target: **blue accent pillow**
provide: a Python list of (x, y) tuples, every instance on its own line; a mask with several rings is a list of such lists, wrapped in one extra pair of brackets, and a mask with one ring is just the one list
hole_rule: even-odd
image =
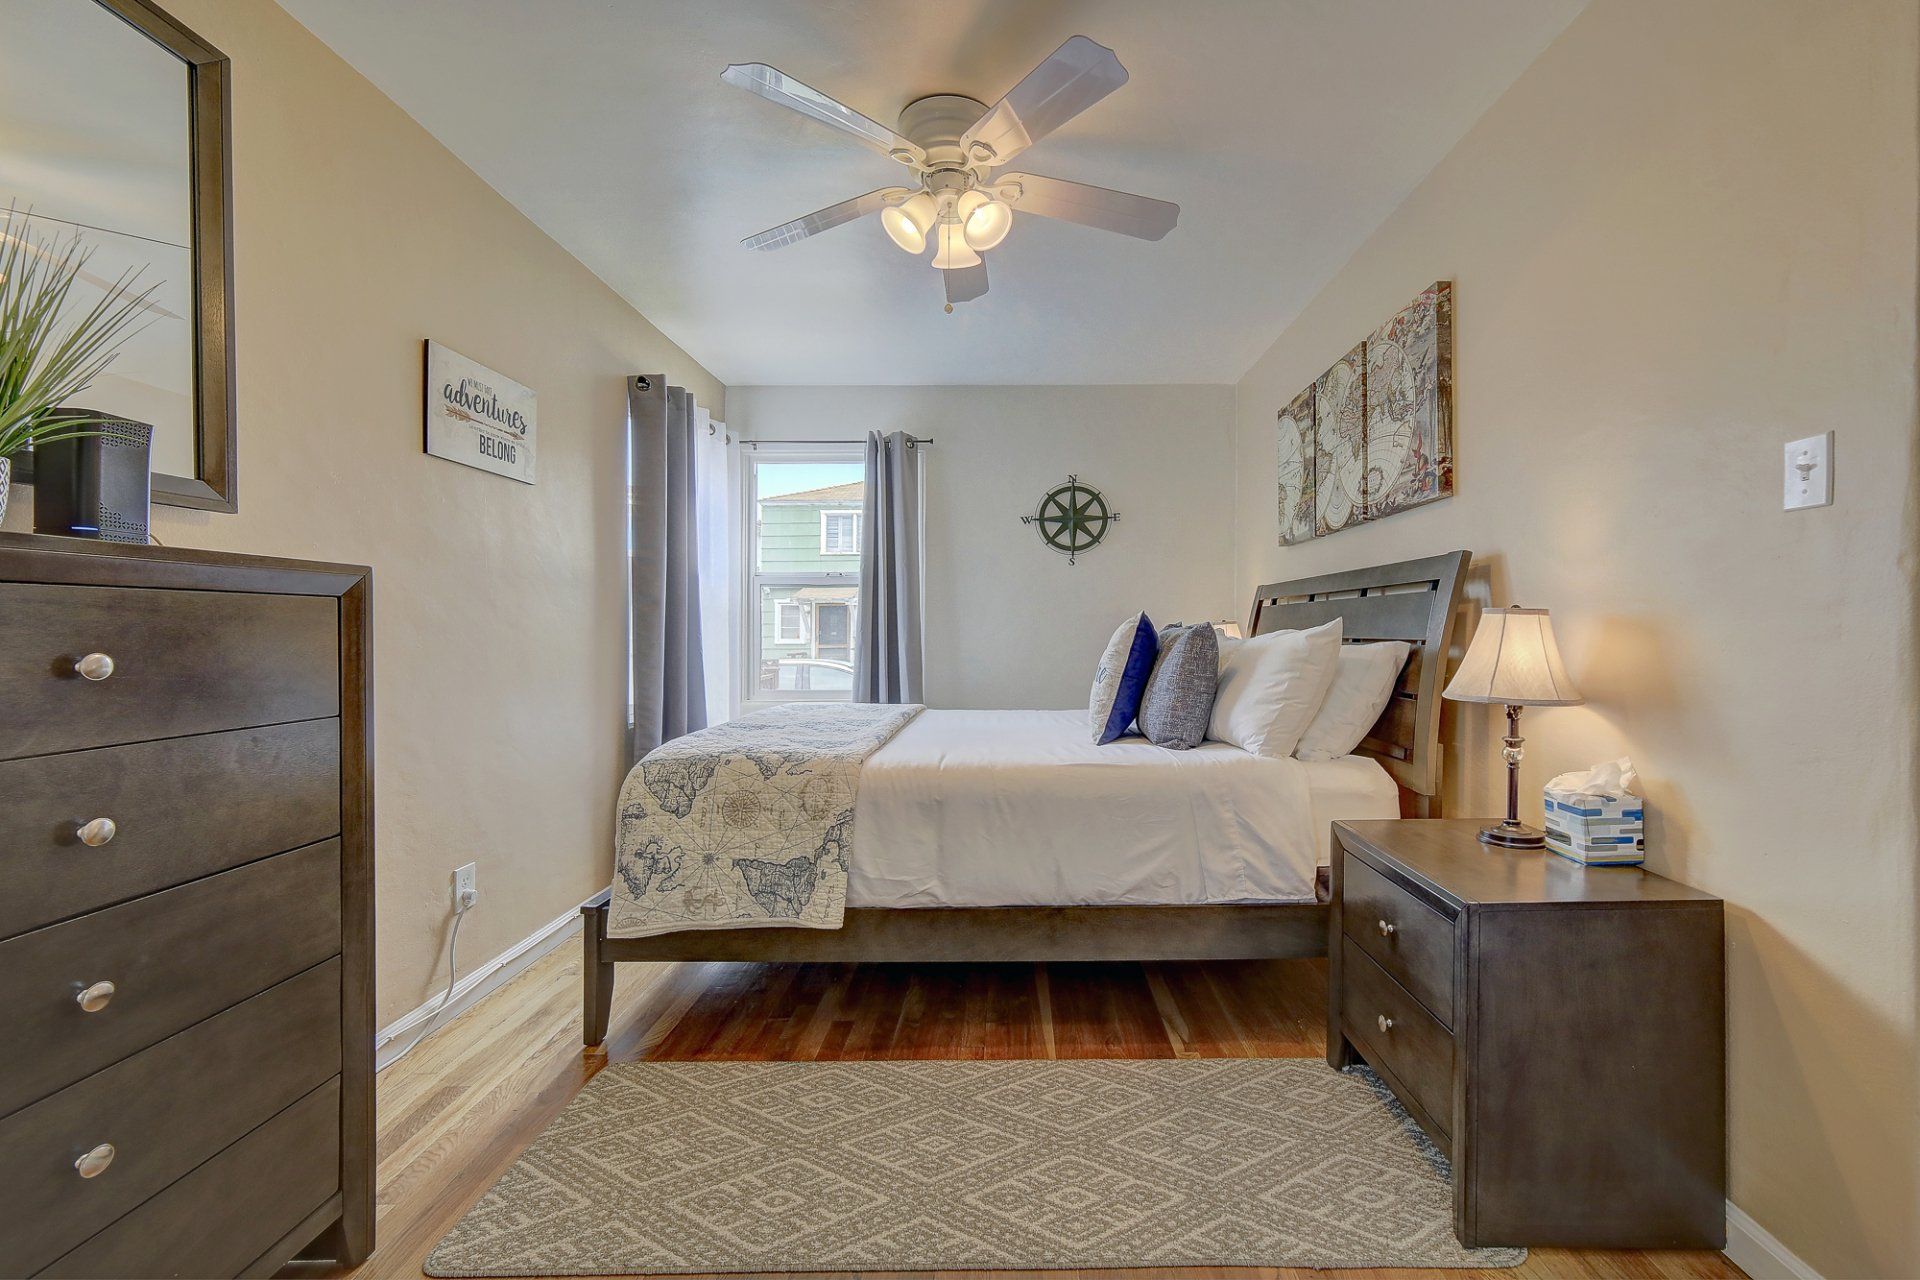
[(1096, 744), (1106, 744), (1125, 734), (1136, 718), (1158, 650), (1157, 636), (1152, 623), (1143, 612), (1132, 616), (1115, 631), (1096, 670), (1089, 708), (1092, 737)]

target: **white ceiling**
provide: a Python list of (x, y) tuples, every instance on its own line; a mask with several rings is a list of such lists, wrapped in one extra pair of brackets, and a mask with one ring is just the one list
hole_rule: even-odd
[[(1233, 382), (1586, 2), (1582, 0), (723, 0), (410, 0), (282, 0), (289, 10), (722, 381), (733, 385)], [(913, 98), (948, 91), (991, 102), (1075, 32), (1115, 48), (1131, 82), (1022, 156), (1017, 167), (1179, 202), (1181, 224), (1158, 244), (1024, 215), (990, 261), (992, 292), (945, 315), (939, 274), (892, 246), (872, 218), (775, 252), (749, 253), (737, 241), (772, 225), (900, 179), (900, 167), (829, 129), (720, 82), (728, 62), (765, 61), (889, 125)]]

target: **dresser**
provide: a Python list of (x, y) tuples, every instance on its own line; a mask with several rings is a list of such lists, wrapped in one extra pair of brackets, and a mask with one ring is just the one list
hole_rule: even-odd
[(1331, 877), (1328, 1062), (1337, 1069), (1363, 1059), (1452, 1162), (1455, 1231), (1465, 1245), (1720, 1249), (1725, 1245), (1725, 1015), (1722, 901), (1639, 868), (1583, 868), (1548, 852), (1500, 849), (1477, 842), (1481, 821), (1403, 820), (1337, 823)]
[(224, 1276), (270, 1274), (296, 1254), (359, 1263), (373, 1248), (370, 571), (354, 567), (0, 533), (0, 1024), (7, 1038), (0, 1068), (0, 1276)]

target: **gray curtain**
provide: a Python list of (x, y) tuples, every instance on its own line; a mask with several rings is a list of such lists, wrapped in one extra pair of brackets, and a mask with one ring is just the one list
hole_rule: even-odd
[(706, 726), (696, 548), (693, 397), (682, 388), (666, 386), (663, 377), (648, 375), (629, 379), (631, 643), (633, 717), (629, 745), (631, 764), (664, 742)]
[(870, 431), (866, 447), (865, 500), (853, 700), (877, 703), (910, 703), (923, 701), (922, 679), (920, 449), (904, 431), (884, 436)]

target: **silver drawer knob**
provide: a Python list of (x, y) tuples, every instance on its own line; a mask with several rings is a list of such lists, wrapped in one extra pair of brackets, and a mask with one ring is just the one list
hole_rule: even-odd
[(1394, 1024), (1394, 1020), (1384, 1014), (1377, 1017), (1377, 1022), (1379, 1029), (1382, 1033), (1390, 1032)]
[(94, 652), (86, 655), (75, 663), (75, 671), (84, 678), (93, 682), (103, 681), (112, 675), (115, 669), (115, 662), (109, 654)]
[(111, 842), (117, 834), (117, 824), (110, 818), (100, 817), (91, 820), (80, 826), (77, 834), (82, 843), (91, 847), (101, 847)]
[(100, 981), (91, 984), (75, 995), (76, 1002), (84, 1012), (92, 1013), (105, 1009), (118, 989), (112, 981)]
[(1377, 923), (1378, 932), (1383, 936), (1393, 936), (1397, 931), (1397, 925), (1381, 918)]
[(75, 1160), (74, 1167), (82, 1178), (89, 1179), (99, 1176), (109, 1167), (116, 1155), (116, 1148), (111, 1143), (103, 1143), (94, 1147)]

